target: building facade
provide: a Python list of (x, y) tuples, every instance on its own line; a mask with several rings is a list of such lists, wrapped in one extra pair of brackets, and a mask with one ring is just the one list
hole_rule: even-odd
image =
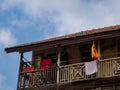
[[(84, 31), (63, 36), (53, 38), (36, 42), (29, 43), (12, 47), (5, 48), (6, 53), (16, 52), (20, 53), (20, 63), (18, 81), (17, 86), (17, 90), (120, 90), (120, 25), (115, 25), (117, 26), (113, 26), (96, 29)], [(95, 59), (91, 57), (92, 51), (91, 49), (94, 43), (96, 51), (97, 52), (97, 56)], [(25, 54), (29, 52), (32, 52), (31, 60), (26, 60), (26, 58)]]

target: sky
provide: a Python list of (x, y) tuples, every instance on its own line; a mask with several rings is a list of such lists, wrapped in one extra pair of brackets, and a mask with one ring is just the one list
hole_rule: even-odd
[[(19, 64), (19, 60), (20, 56), (19, 53), (14, 53), (6, 54), (4, 50), (5, 47), (8, 47), (26, 43), (33, 42), (45, 39), (63, 35), (77, 32), (87, 30), (104, 27), (108, 26), (119, 25), (120, 23), (120, 0), (0, 0), (0, 90), (16, 90), (18, 73)], [(30, 61), (30, 56), (31, 55), (27, 54), (26, 53), (26, 57), (27, 55)]]

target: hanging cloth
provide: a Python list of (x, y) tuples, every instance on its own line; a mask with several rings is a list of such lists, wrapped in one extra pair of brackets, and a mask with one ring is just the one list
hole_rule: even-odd
[(33, 72), (34, 70), (34, 66), (30, 66), (32, 67), (24, 67), (22, 71), (24, 73)]
[(97, 71), (97, 61), (95, 60), (93, 61), (83, 63), (85, 64), (85, 71), (86, 75), (90, 75), (96, 73)]
[(49, 57), (48, 59), (43, 59), (41, 62), (40, 70), (41, 69), (48, 69), (52, 63), (52, 61)]
[(97, 60), (98, 58), (98, 53), (96, 47), (95, 48), (95, 43), (93, 42), (91, 49), (91, 56), (93, 60)]

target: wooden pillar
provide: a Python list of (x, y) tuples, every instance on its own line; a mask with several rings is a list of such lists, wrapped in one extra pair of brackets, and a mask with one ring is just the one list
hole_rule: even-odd
[(57, 66), (60, 66), (60, 63), (61, 51), (60, 47), (58, 47), (58, 57), (57, 62)]
[(19, 86), (20, 74), (22, 66), (23, 54), (24, 53), (20, 53), (20, 61), (19, 68), (18, 77), (17, 86), (17, 90), (19, 90)]
[(99, 79), (100, 76), (100, 72), (101, 74), (100, 69), (100, 62), (99, 64), (100, 58), (100, 40), (98, 40), (98, 61), (97, 65), (98, 71), (97, 76)]
[(98, 60), (100, 60), (100, 40), (98, 40)]
[(59, 83), (59, 71), (60, 61), (61, 53), (61, 49), (62, 48), (58, 47), (58, 53), (57, 66), (57, 83)]

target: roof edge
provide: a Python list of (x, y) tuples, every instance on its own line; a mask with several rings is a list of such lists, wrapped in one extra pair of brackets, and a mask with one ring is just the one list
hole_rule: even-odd
[(24, 44), (18, 45), (12, 47), (8, 47), (4, 49), (6, 53), (15, 52), (20, 52), (20, 50), (16, 48), (24, 47), (24, 48), (28, 46), (39, 44), (53, 42), (53, 41), (57, 41), (67, 39), (78, 37), (82, 36), (86, 36), (87, 35), (100, 33), (107, 32), (120, 29), (120, 25), (114, 25), (116, 26), (111, 26), (100, 28), (88, 30), (78, 32), (70, 34), (65, 35), (52, 38), (38, 41), (36, 42), (32, 42)]

